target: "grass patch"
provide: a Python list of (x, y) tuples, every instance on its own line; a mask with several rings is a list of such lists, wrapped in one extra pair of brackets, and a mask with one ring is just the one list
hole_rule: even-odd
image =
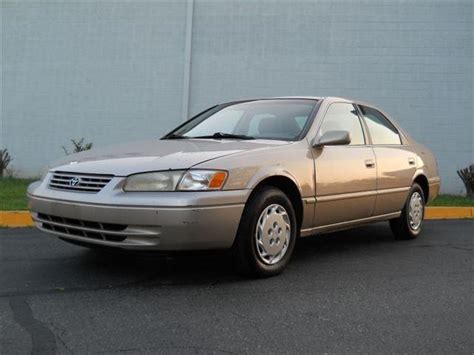
[(6, 211), (13, 210), (26, 210), (27, 206), (26, 191), (29, 184), (35, 180), (33, 179), (4, 178), (0, 178), (0, 210)]
[(439, 195), (438, 197), (429, 204), (429, 206), (436, 206), (457, 207), (474, 207), (474, 198), (468, 198), (463, 196), (451, 195)]

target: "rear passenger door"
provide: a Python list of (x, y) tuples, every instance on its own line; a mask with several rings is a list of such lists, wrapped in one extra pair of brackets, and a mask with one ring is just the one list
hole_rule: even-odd
[(416, 158), (414, 154), (407, 149), (402, 143), (402, 139), (397, 129), (382, 113), (375, 109), (367, 106), (359, 105), (361, 114), (368, 131), (373, 149), (375, 153), (377, 172), (377, 194), (375, 206), (374, 215), (381, 215), (400, 211), (403, 207), (416, 169)]
[(314, 219), (315, 227), (330, 225), (370, 217), (372, 214), (375, 203), (376, 187), (376, 179), (375, 156), (373, 150), (368, 144), (357, 110), (351, 103), (333, 103), (328, 107), (317, 134), (318, 138), (328, 131), (343, 130), (350, 132), (351, 141), (349, 145), (324, 146), (320, 148), (313, 148), (313, 155), (315, 160), (316, 200)]

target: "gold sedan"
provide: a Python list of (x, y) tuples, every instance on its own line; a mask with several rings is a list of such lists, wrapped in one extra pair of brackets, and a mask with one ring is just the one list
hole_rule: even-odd
[(369, 104), (335, 97), (282, 97), (239, 101), (217, 105), (192, 118), (159, 140), (132, 143), (70, 155), (65, 160), (52, 164), (43, 179), (30, 185), (28, 192), (30, 209), (37, 228), (70, 242), (86, 246), (141, 250), (179, 250), (232, 249), (238, 269), (252, 276), (270, 276), (280, 273), (290, 261), (297, 238), (348, 228), (367, 223), (388, 220), (396, 238), (415, 239), (422, 231), (425, 204), (438, 194), (440, 182), (434, 157), (428, 149), (416, 142), (382, 111)]

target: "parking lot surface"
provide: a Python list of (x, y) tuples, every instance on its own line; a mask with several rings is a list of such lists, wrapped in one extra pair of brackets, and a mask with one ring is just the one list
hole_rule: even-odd
[(473, 259), (474, 221), (427, 221), (423, 235), (415, 241), (394, 241), (386, 222), (343, 232), (300, 240), (291, 264), (282, 275), (270, 279), (252, 280), (242, 278), (234, 273), (227, 253), (161, 256), (110, 254), (99, 253), (69, 244), (31, 229), (0, 229), (0, 354), (33, 352), (56, 353), (111, 352), (186, 353), (240, 353), (403, 352), (470, 353), (474, 352)]

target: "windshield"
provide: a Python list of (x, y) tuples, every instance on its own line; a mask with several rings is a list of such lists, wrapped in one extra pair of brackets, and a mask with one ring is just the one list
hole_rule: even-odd
[(299, 137), (308, 121), (317, 102), (316, 100), (300, 99), (276, 99), (272, 100), (264, 100), (252, 101), (220, 106), (205, 112), (164, 137), (165, 139), (180, 138), (253, 139), (265, 139), (294, 140)]

